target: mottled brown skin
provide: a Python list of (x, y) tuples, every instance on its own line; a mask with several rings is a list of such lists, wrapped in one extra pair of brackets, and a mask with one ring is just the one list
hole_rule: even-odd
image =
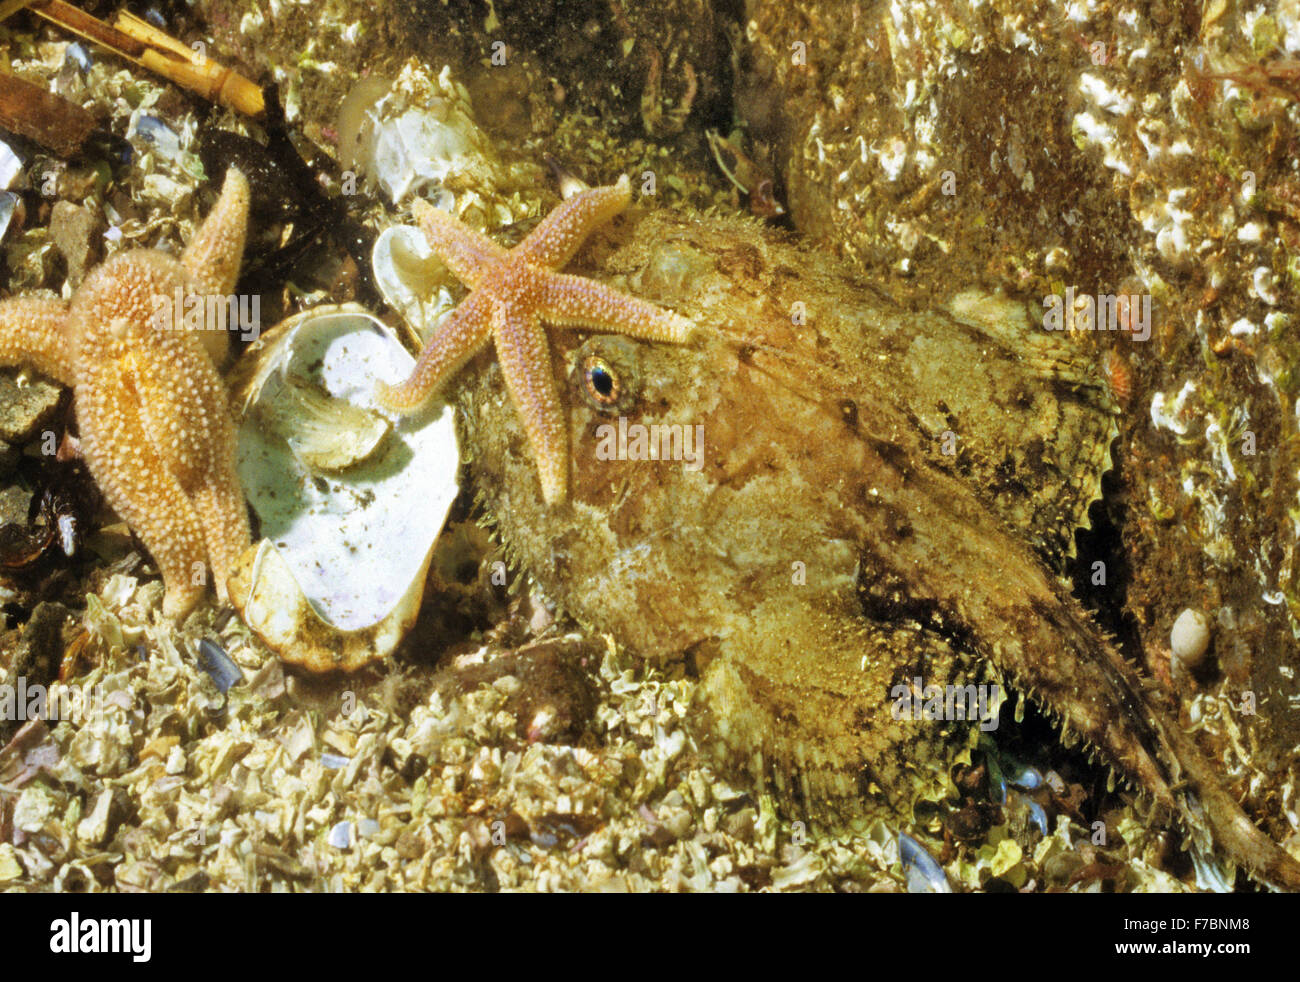
[[(795, 812), (840, 824), (881, 798), (905, 814), (929, 773), (944, 766), (943, 743), (963, 726), (893, 719), (891, 688), (916, 676), (941, 686), (989, 666), (1035, 700), (1169, 813), (1268, 884), (1300, 887), (1300, 866), (1253, 826), (1179, 725), (1145, 697), (1138, 678), (1053, 572), (1097, 493), (1114, 429), (1103, 386), (1071, 365), (1065, 343), (997, 299), (963, 300), (959, 314), (906, 312), (817, 253), (745, 221), (657, 213), (628, 216), (579, 256), (613, 285), (692, 317), (700, 329), (685, 348), (563, 331), (552, 334), (553, 364), (567, 405), (571, 467), (569, 502), (547, 507), (523, 431), (491, 357), (478, 357), (453, 387), (476, 488), (514, 560), (574, 617), (651, 660), (693, 655), (702, 672), (698, 710), (702, 743), (772, 788)], [(703, 467), (693, 471), (681, 461), (598, 460), (599, 425), (630, 423), (704, 425)], [(601, 357), (620, 383), (613, 407), (585, 383), (583, 365)]]

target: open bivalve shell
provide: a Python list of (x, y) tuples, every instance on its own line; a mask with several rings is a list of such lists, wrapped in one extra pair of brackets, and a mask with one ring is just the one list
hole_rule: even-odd
[(451, 413), (436, 406), (406, 418), (385, 412), (373, 401), (376, 380), (397, 381), (408, 375), (415, 362), (383, 323), (353, 304), (318, 308), (293, 316), (265, 334), (246, 355), (231, 390), (240, 419), (238, 466), (244, 489), (260, 521), (263, 540), (245, 553), (230, 580), (231, 600), (247, 624), (286, 661), (314, 671), (353, 670), (391, 653), (418, 615), (431, 553), (458, 488), (456, 481), (459, 456)]

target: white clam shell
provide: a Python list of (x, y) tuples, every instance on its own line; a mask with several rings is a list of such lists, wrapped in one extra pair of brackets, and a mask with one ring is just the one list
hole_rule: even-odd
[[(458, 449), (450, 411), (430, 409), (408, 417), (389, 415), (374, 402), (375, 382), (405, 379), (415, 362), (384, 324), (355, 305), (309, 310), (282, 323), (257, 342), (243, 380), (234, 386), (241, 419), (238, 454), (239, 475), (267, 541), (250, 551), (234, 579), (232, 598), (251, 627), (286, 659), (320, 669), (353, 667), (389, 653), (415, 619), (433, 547), (457, 491)], [(315, 664), (328, 655), (335, 664)]]

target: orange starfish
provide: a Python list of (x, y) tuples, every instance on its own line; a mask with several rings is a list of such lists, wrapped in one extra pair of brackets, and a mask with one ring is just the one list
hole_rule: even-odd
[[(0, 364), (25, 364), (74, 389), (74, 402), (84, 457), (108, 502), (138, 535), (157, 563), (165, 584), (164, 614), (183, 618), (203, 594), (209, 564), (220, 600), (228, 601), (226, 582), (231, 566), (250, 541), (246, 507), (235, 469), (235, 432), (226, 389), (213, 361), (225, 354), (225, 297), (233, 291), (244, 247), (249, 201), (248, 182), (238, 170), (229, 170), (217, 203), (179, 259), (157, 250), (139, 249), (115, 254), (87, 276), (69, 303), (53, 298), (19, 297), (0, 302)], [(173, 305), (185, 311), (184, 325), (172, 323)]]
[(562, 202), (515, 248), (507, 250), (453, 217), (421, 201), (413, 209), (432, 249), (471, 291), (426, 346), (409, 378), (397, 386), (379, 385), (379, 401), (397, 411), (413, 411), (492, 338), (508, 391), (522, 418), (537, 462), (543, 497), (549, 505), (565, 499), (569, 477), (567, 435), (560, 395), (551, 368), (550, 351), (543, 325), (611, 331), (654, 341), (680, 343), (687, 339), (694, 325), (686, 318), (583, 277), (557, 273), (594, 230), (627, 207), (632, 196), (626, 174), (615, 185), (588, 189)]

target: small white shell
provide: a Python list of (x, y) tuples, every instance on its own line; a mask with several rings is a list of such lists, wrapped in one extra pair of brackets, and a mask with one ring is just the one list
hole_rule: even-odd
[(410, 226), (392, 226), (379, 235), (372, 250), (372, 267), (377, 287), (388, 304), (397, 310), (421, 339), (427, 341), (442, 318), (456, 306), (448, 286), (455, 281), (449, 270), (433, 252), (420, 229)]
[(1201, 663), (1209, 646), (1210, 636), (1210, 622), (1208, 616), (1202, 611), (1186, 608), (1179, 615), (1172, 626), (1170, 642), (1173, 657), (1183, 668), (1191, 668)]

